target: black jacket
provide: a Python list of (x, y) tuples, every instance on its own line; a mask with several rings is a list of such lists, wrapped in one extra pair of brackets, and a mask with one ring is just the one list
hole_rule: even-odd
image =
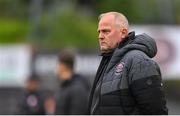
[(63, 115), (87, 114), (88, 99), (89, 93), (90, 88), (88, 83), (86, 79), (78, 75), (74, 75), (71, 80), (65, 81), (62, 83), (61, 84), (61, 88), (58, 95), (57, 96), (57, 103), (56, 114)]
[(17, 100), (19, 100), (19, 104), (18, 109), (19, 109), (18, 114), (29, 115), (43, 115), (45, 114), (44, 103), (44, 98), (42, 94), (43, 93), (39, 91), (33, 92), (27, 92), (25, 91), (20, 99)]
[(97, 72), (93, 86), (90, 96), (89, 103), (89, 110), (90, 114), (168, 114), (166, 106), (166, 102), (162, 86), (162, 82), (160, 69), (156, 62), (151, 59), (156, 55), (157, 51), (156, 43), (152, 38), (145, 34), (135, 36), (135, 32), (131, 32), (128, 36), (124, 41), (120, 43), (119, 47), (115, 49), (113, 53), (103, 55), (103, 57)]

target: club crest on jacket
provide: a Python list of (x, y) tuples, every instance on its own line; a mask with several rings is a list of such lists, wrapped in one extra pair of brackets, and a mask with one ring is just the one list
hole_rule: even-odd
[(116, 66), (115, 73), (117, 75), (121, 75), (119, 74), (123, 71), (124, 65), (126, 63), (122, 62), (120, 63)]

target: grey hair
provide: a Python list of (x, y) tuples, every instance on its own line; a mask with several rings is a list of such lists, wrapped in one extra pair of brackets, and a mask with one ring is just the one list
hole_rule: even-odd
[(98, 20), (100, 21), (102, 18), (103, 17), (108, 14), (111, 14), (115, 16), (115, 20), (116, 24), (122, 28), (124, 28), (128, 30), (129, 26), (129, 24), (127, 19), (122, 13), (116, 12), (106, 12), (108, 13), (103, 13), (99, 15)]

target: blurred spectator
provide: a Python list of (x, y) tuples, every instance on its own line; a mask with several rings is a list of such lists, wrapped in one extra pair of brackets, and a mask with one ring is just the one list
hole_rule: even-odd
[(35, 75), (32, 75), (27, 82), (27, 85), (24, 92), (23, 93), (23, 94), (19, 102), (19, 113), (17, 114), (36, 115), (34, 114), (39, 115), (41, 114), (41, 115), (45, 114), (44, 106), (44, 102), (42, 92), (39, 91), (39, 86), (40, 82), (39, 78)]
[(87, 109), (89, 90), (89, 85), (85, 78), (81, 77), (81, 76), (74, 73), (74, 60), (75, 56), (74, 53), (73, 53), (69, 51), (63, 51), (59, 57), (58, 72), (58, 79), (60, 80), (61, 84), (61, 89), (58, 96), (57, 100), (57, 104), (56, 113), (59, 114), (65, 114), (69, 115), (72, 114), (87, 114)]

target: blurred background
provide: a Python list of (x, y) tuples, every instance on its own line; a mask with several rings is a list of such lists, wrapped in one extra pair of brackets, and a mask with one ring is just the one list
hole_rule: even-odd
[(154, 59), (160, 64), (167, 101), (167, 105), (169, 109), (169, 114), (180, 114), (180, 40), (180, 1), (178, 0), (0, 0), (0, 114), (15, 114), (18, 109), (18, 100), (20, 100), (20, 96), (27, 84), (27, 81), (31, 74), (35, 74), (40, 80), (40, 87), (45, 96), (50, 93), (55, 94), (59, 87), (56, 73), (57, 61), (57, 57), (63, 48), (69, 48), (76, 52), (76, 63), (75, 68), (76, 72), (81, 74), (92, 84), (96, 70), (102, 57), (98, 56), (99, 52), (97, 33), (97, 25), (98, 21), (97, 18), (100, 13), (111, 11), (118, 11), (124, 14), (128, 18), (130, 25), (130, 31), (134, 31), (138, 34), (142, 33), (146, 33), (153, 37), (156, 41), (158, 46), (158, 53)]

